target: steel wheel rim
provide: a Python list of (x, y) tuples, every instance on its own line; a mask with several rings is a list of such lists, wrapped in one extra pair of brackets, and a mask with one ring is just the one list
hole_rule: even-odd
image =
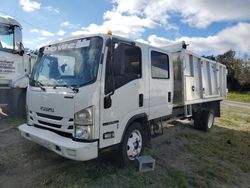
[(142, 147), (142, 136), (140, 132), (141, 131), (135, 130), (133, 130), (130, 134), (128, 138), (127, 145), (127, 155), (129, 159), (129, 160), (133, 160), (138, 156), (140, 155)]
[(209, 113), (208, 124), (208, 128), (209, 130), (212, 126), (213, 122), (213, 114), (211, 113)]

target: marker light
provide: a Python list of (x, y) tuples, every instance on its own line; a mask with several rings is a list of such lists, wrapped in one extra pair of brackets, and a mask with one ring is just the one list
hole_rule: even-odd
[(108, 30), (107, 34), (110, 35), (112, 35), (112, 31), (110, 30)]

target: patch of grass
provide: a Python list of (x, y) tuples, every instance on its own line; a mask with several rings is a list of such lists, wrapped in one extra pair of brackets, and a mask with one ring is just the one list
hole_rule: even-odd
[(240, 124), (233, 121), (229, 119), (224, 118), (220, 118), (219, 122), (225, 126), (234, 127), (239, 127), (240, 125)]
[(158, 158), (157, 154), (153, 151), (147, 148), (145, 148), (144, 155), (152, 156), (154, 158)]
[(192, 177), (185, 172), (175, 169), (169, 169), (168, 176), (167, 175), (164, 181), (165, 181), (167, 187), (171, 187), (182, 188), (193, 186), (197, 184), (195, 181), (194, 177)]
[(242, 110), (241, 108), (231, 107), (227, 108), (229, 109), (223, 109), (221, 114), (221, 118), (219, 118), (220, 125), (221, 124), (225, 126), (233, 127), (237, 127), (241, 129), (244, 129), (249, 125), (250, 128), (250, 111), (244, 110)]
[(210, 130), (210, 133), (207, 133), (197, 136), (198, 133), (189, 133), (193, 136), (189, 136), (190, 143), (183, 146), (183, 150), (192, 153), (198, 162), (197, 167), (197, 174), (198, 174), (209, 181), (215, 180), (221, 182), (231, 184), (237, 184), (237, 176), (241, 173), (245, 173), (250, 171), (250, 162), (248, 158), (250, 155), (250, 142), (249, 138), (250, 134), (247, 132), (232, 130), (220, 127), (213, 127), (218, 130), (214, 131)]
[(243, 102), (250, 103), (250, 92), (243, 92), (245, 93), (237, 92), (229, 92), (227, 95), (227, 99), (233, 101)]
[(68, 166), (68, 168), (63, 168), (66, 170), (62, 172), (58, 171), (55, 172), (42, 181), (42, 183), (37, 187), (72, 187), (74, 188), (83, 187), (130, 187), (128, 188), (147, 186), (145, 185), (150, 185), (153, 183), (152, 174), (150, 173), (141, 173), (137, 171), (137, 169), (131, 167), (121, 168), (115, 165), (112, 165), (110, 161), (95, 160), (95, 161), (77, 165), (75, 162), (72, 166)]
[(246, 108), (234, 107), (228, 107), (227, 109), (223, 109), (222, 107), (222, 113), (226, 114), (225, 113), (235, 114), (239, 113), (245, 115), (249, 115), (250, 117), (250, 110), (244, 109)]

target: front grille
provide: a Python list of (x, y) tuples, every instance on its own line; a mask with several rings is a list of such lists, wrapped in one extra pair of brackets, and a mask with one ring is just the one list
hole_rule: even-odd
[(50, 123), (39, 120), (38, 121), (40, 124), (52, 127), (57, 128), (61, 128), (61, 125), (55, 124)]
[(69, 129), (73, 129), (73, 125), (71, 125), (67, 128)]
[(34, 128), (35, 127), (42, 129), (51, 131), (61, 136), (69, 138), (72, 138), (72, 134), (70, 133), (68, 133), (56, 130), (45, 127), (39, 126), (41, 125), (34, 124)]
[(69, 133), (71, 134), (73, 131), (73, 118), (68, 118), (54, 115), (50, 115), (38, 112), (34, 112), (30, 111), (30, 121), (34, 124), (38, 125), (38, 126), (47, 128), (64, 132)]
[(55, 116), (46, 114), (38, 113), (37, 112), (37, 116), (50, 119), (59, 121), (63, 119), (63, 117)]

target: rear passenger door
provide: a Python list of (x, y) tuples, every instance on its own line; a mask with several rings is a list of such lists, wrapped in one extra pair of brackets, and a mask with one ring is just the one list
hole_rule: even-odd
[(172, 65), (169, 54), (165, 52), (158, 49), (151, 48), (150, 50), (149, 48), (149, 58), (150, 64), (149, 69), (150, 75), (149, 79), (150, 87), (149, 93), (150, 97), (149, 107), (150, 107), (149, 119), (153, 119), (164, 116), (172, 114), (173, 89), (173, 84)]

